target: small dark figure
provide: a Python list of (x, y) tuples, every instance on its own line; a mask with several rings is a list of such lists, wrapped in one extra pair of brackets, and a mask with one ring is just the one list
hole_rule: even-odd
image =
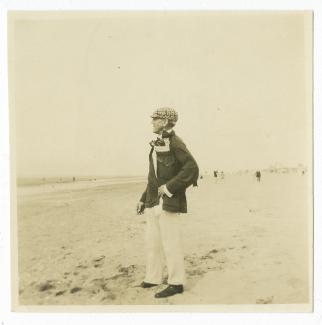
[(261, 172), (260, 171), (256, 171), (256, 175), (255, 173), (257, 181), (260, 182), (261, 178)]
[(214, 173), (214, 177), (217, 178), (217, 171), (215, 169)]
[(75, 182), (76, 178), (74, 176), (73, 178), (73, 182)]

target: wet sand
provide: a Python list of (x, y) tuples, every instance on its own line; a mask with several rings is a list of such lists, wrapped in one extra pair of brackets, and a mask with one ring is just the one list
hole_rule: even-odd
[(19, 187), (17, 200), (19, 288), (19, 302), (23, 305), (87, 305), (222, 304), (300, 304), (309, 302), (309, 199), (308, 176), (299, 174), (264, 174), (261, 182), (257, 182), (252, 175), (228, 176), (219, 181), (209, 176), (199, 181), (199, 187), (188, 189), (188, 214), (184, 216), (182, 229), (187, 275), (187, 284), (183, 294), (164, 299), (155, 299), (154, 294), (167, 285), (142, 290), (138, 287), (144, 276), (144, 216), (136, 216), (135, 205), (145, 187), (145, 183), (110, 184), (95, 186), (56, 187), (51, 191), (46, 187)]

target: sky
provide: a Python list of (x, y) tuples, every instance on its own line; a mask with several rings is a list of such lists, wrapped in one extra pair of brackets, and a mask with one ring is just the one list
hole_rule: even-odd
[(9, 82), (11, 138), (17, 175), (21, 177), (96, 175), (143, 175), (147, 174), (149, 142), (153, 137), (150, 115), (157, 107), (168, 106), (175, 108), (179, 114), (179, 120), (175, 129), (197, 161), (202, 171), (217, 169), (227, 171), (264, 168), (278, 163), (286, 166), (311, 165), (311, 101), (312, 97), (311, 80), (311, 17), (309, 13), (239, 12), (178, 12), (50, 13), (29, 13), (12, 14), (9, 21)]

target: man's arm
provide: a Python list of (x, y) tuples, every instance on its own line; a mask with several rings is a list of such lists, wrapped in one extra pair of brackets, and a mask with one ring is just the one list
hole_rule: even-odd
[(141, 196), (141, 197), (138, 203), (137, 202), (136, 210), (137, 214), (143, 214), (145, 209), (145, 205), (146, 195), (147, 189), (146, 189)]
[(145, 203), (146, 199), (147, 190), (146, 188), (144, 192), (143, 192), (139, 201), (143, 203)]
[(196, 185), (199, 174), (199, 169), (197, 164), (195, 160), (183, 142), (179, 138), (175, 138), (171, 145), (171, 148), (176, 158), (180, 163), (182, 167), (177, 175), (172, 178), (171, 180), (166, 183), (166, 190), (173, 194), (188, 187), (193, 184)]

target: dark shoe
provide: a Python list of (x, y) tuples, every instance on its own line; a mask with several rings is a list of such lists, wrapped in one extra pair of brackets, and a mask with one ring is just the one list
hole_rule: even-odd
[(155, 298), (164, 298), (175, 295), (176, 294), (183, 293), (183, 285), (169, 285), (167, 288), (160, 292), (155, 294)]
[(145, 282), (143, 281), (140, 286), (140, 287), (145, 288), (150, 288), (158, 285), (159, 284), (154, 284)]

